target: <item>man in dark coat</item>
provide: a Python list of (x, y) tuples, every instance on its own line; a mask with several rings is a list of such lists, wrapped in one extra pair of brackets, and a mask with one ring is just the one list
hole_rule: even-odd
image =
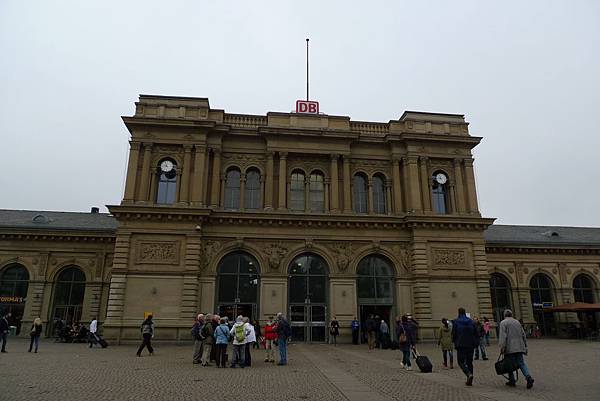
[(368, 341), (368, 347), (369, 351), (373, 350), (375, 347), (376, 327), (376, 323), (374, 319), (372, 314), (370, 314), (368, 319), (366, 320), (365, 325), (365, 329), (367, 333)]
[(474, 322), (468, 316), (467, 318), (465, 309), (461, 307), (458, 310), (458, 317), (453, 321), (452, 328), (452, 339), (457, 351), (457, 357), (459, 366), (467, 377), (466, 384), (468, 386), (472, 386), (473, 378), (473, 358), (474, 350), (479, 344), (479, 338), (477, 334), (477, 330)]
[(10, 312), (3, 316), (0, 320), (0, 338), (2, 341), (2, 347), (1, 351), (2, 353), (6, 353), (6, 344), (8, 336), (10, 329), (9, 319), (11, 318), (11, 314)]

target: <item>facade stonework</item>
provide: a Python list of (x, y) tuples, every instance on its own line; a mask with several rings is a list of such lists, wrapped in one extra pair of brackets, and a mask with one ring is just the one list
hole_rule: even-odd
[[(122, 117), (131, 137), (124, 195), (121, 204), (108, 206), (115, 224), (109, 234), (88, 233), (72, 240), (81, 230), (74, 228), (58, 239), (56, 230), (17, 230), (12, 226), (0, 227), (0, 269), (15, 261), (27, 268), (30, 282), (23, 324), (28, 324), (36, 315), (48, 322), (57, 316), (53, 300), (54, 276), (67, 266), (78, 266), (85, 274), (86, 285), (82, 321), (98, 314), (105, 337), (124, 342), (139, 339), (139, 322), (148, 311), (154, 313), (158, 340), (189, 340), (189, 327), (197, 312), (243, 313), (261, 321), (280, 311), (289, 316), (298, 341), (324, 341), (326, 322), (337, 316), (343, 338), (349, 338), (349, 322), (356, 316), (362, 320), (370, 313), (378, 313), (391, 324), (396, 316), (410, 311), (419, 323), (421, 337), (432, 338), (442, 317), (453, 317), (460, 305), (474, 315), (493, 317), (498, 305), (489, 283), (493, 273), (505, 275), (509, 284), (510, 304), (527, 323), (535, 322), (529, 287), (535, 272), (544, 272), (551, 278), (557, 304), (573, 299), (573, 278), (581, 271), (593, 278), (597, 295), (600, 239), (588, 254), (578, 254), (573, 243), (552, 254), (553, 245), (537, 246), (536, 252), (504, 242), (492, 243), (486, 236), (494, 220), (480, 216), (471, 151), (482, 139), (471, 135), (462, 115), (409, 112), (387, 123), (352, 121), (349, 117), (270, 112), (265, 116), (233, 114), (210, 108), (208, 99), (141, 95), (133, 116)], [(558, 322), (568, 322), (572, 317), (557, 317)], [(35, 231), (35, 239), (23, 236)]]

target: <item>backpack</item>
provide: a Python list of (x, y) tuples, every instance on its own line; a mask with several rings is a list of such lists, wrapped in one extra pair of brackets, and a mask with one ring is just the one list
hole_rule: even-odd
[(238, 343), (243, 343), (245, 339), (245, 331), (244, 324), (240, 324), (242, 325), (236, 325), (235, 328), (235, 339), (236, 339)]
[(202, 331), (204, 328), (204, 326), (200, 326), (200, 324), (194, 324), (194, 325), (191, 331), (192, 337), (196, 340), (203, 341), (207, 338), (202, 335)]

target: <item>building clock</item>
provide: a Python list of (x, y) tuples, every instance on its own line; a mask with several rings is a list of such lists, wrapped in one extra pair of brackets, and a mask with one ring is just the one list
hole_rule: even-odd
[(437, 173), (434, 178), (437, 183), (441, 185), (442, 185), (446, 183), (448, 179), (446, 175), (442, 173)]
[(173, 170), (174, 166), (173, 162), (169, 160), (164, 160), (160, 165), (161, 171), (165, 173), (171, 172)]

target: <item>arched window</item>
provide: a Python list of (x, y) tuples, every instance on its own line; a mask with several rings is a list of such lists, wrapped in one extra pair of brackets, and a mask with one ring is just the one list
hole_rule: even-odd
[(73, 266), (65, 269), (58, 275), (54, 287), (54, 321), (61, 320), (69, 324), (77, 322), (81, 320), (82, 309), (85, 292), (85, 284), (86, 280), (85, 275), (79, 268)]
[(261, 205), (261, 191), (260, 174), (258, 170), (254, 169), (249, 169), (246, 174), (245, 190), (244, 199), (244, 205), (245, 209), (259, 209)]
[(362, 174), (356, 174), (353, 178), (353, 207), (355, 213), (367, 213), (368, 201), (367, 181), (366, 177)]
[(324, 176), (319, 173), (315, 172), (310, 175), (309, 194), (310, 192), (310, 212), (324, 212), (325, 208), (325, 197), (324, 180)]
[(497, 273), (492, 273), (490, 277), (490, 292), (494, 319), (497, 323), (503, 320), (503, 312), (507, 309), (511, 309), (511, 290), (509, 281), (504, 275)]
[(303, 172), (299, 171), (294, 171), (291, 176), (290, 191), (290, 209), (294, 211), (305, 211), (305, 176)]
[(156, 203), (163, 204), (172, 204), (176, 201), (177, 181), (177, 166), (175, 161), (171, 159), (164, 159), (159, 162), (157, 169), (158, 184), (157, 186)]
[(578, 274), (574, 279), (573, 284), (574, 296), (575, 302), (595, 303), (594, 287), (593, 282), (590, 277), (584, 274)]
[(319, 342), (325, 340), (327, 321), (326, 309), (327, 305), (328, 273), (328, 266), (324, 259), (315, 254), (305, 253), (296, 257), (289, 266), (289, 315), (292, 331), (292, 338), (296, 341), (312, 341)]
[(448, 178), (447, 174), (441, 171), (435, 171), (432, 177), (432, 199), (433, 209), (435, 213), (440, 214), (446, 214), (450, 213), (449, 203)]
[(393, 298), (392, 291), (394, 274), (392, 264), (388, 259), (378, 255), (371, 255), (362, 259), (358, 266), (357, 273), (358, 277), (357, 280), (359, 304), (393, 304)]
[(240, 171), (236, 168), (232, 168), (227, 171), (226, 175), (224, 199), (224, 209), (240, 209), (240, 187), (241, 183), (240, 181), (241, 175)]
[(385, 191), (384, 178), (379, 175), (375, 175), (372, 181), (373, 203), (374, 203), (373, 208), (375, 213), (380, 214), (386, 214), (386, 196)]
[(4, 269), (0, 274), (0, 296), (4, 297), (0, 305), (0, 313), (2, 316), (9, 311), (12, 315), (12, 320), (8, 323), (17, 327), (17, 334), (20, 334), (21, 322), (25, 308), (25, 303), (27, 296), (29, 280), (29, 275), (27, 269), (23, 266), (19, 264), (11, 264)]
[(217, 271), (217, 286), (218, 290), (217, 297), (218, 308), (220, 316), (227, 316), (231, 319), (235, 319), (236, 316), (241, 315), (254, 319), (258, 317), (257, 310), (259, 279), (259, 265), (255, 258), (249, 254), (244, 252), (236, 252), (227, 255), (220, 262)]
[(542, 335), (552, 335), (555, 330), (554, 317), (554, 313), (544, 311), (545, 308), (553, 305), (554, 300), (553, 291), (553, 287), (550, 279), (545, 274), (539, 273), (533, 276), (530, 281), (530, 293), (533, 310), (534, 318), (541, 331)]

